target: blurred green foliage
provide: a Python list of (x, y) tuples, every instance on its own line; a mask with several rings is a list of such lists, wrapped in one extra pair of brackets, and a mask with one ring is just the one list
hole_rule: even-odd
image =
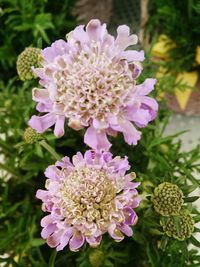
[(42, 0), (38, 1), (32, 0), (0, 0), (0, 69), (1, 67), (0, 79), (7, 80), (15, 75), (16, 75), (15, 67), (17, 55), (24, 50), (25, 47), (32, 46), (42, 47), (45, 46), (57, 38), (64, 38), (65, 34), (71, 30), (75, 25), (75, 21), (70, 13), (73, 6), (74, 0), (56, 1), (52, 1)]
[(166, 34), (172, 41), (176, 43), (176, 47), (170, 50), (170, 54), (173, 59), (166, 64), (169, 69), (177, 72), (184, 71), (190, 71), (194, 69), (200, 69), (195, 64), (196, 47), (200, 44), (200, 0), (151, 0), (150, 3), (150, 14), (147, 26), (149, 33), (150, 31), (151, 36), (155, 36), (155, 33), (160, 34)]

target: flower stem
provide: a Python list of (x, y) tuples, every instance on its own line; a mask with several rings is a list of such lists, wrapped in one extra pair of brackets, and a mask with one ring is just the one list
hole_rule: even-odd
[(49, 267), (54, 267), (55, 260), (56, 258), (57, 252), (58, 251), (54, 250), (51, 255), (49, 262), (49, 266), (48, 264)]
[(43, 140), (39, 142), (41, 146), (45, 148), (56, 160), (60, 160), (61, 158), (53, 148), (44, 140)]

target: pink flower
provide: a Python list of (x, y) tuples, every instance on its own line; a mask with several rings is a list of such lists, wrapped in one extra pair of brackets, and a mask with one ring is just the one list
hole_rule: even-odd
[(100, 20), (91, 20), (87, 25), (85, 29), (83, 25), (77, 27), (67, 35), (67, 42), (63, 40), (58, 40), (42, 51), (42, 67), (34, 69), (35, 74), (40, 78), (40, 83), (43, 88), (33, 88), (33, 100), (38, 102), (37, 109), (40, 113), (47, 113), (42, 116), (32, 116), (29, 122), (30, 126), (40, 133), (44, 132), (48, 128), (55, 125), (54, 132), (55, 136), (62, 136), (64, 133), (64, 124), (66, 119), (68, 122), (68, 126), (76, 130), (87, 127), (84, 139), (85, 143), (92, 148), (98, 150), (108, 150), (111, 145), (107, 139), (107, 135), (116, 136), (117, 132), (122, 132), (127, 143), (136, 145), (141, 134), (135, 127), (145, 127), (149, 122), (155, 118), (158, 107), (157, 102), (153, 99), (147, 96), (153, 89), (156, 79), (146, 79), (143, 84), (137, 85), (136, 79), (140, 74), (142, 70), (140, 62), (144, 60), (144, 51), (124, 50), (129, 46), (137, 43), (137, 35), (130, 35), (128, 26), (124, 25), (118, 27), (116, 38), (107, 33), (106, 24), (101, 25)]
[(86, 241), (90, 246), (95, 247), (100, 244), (103, 234), (108, 233), (117, 242), (123, 240), (124, 235), (131, 236), (133, 234), (131, 226), (137, 223), (137, 216), (134, 210), (139, 204), (140, 200), (136, 188), (140, 184), (131, 180), (135, 178), (134, 173), (125, 174), (130, 167), (127, 158), (123, 159), (119, 157), (112, 158), (112, 154), (108, 152), (97, 153), (89, 149), (84, 155), (79, 152), (74, 156), (71, 163), (68, 157), (64, 157), (61, 162), (57, 162), (47, 168), (45, 174), (48, 179), (46, 181), (46, 190), (38, 190), (36, 196), (43, 201), (43, 211), (50, 213), (42, 219), (41, 224), (43, 228), (41, 235), (47, 242), (50, 247), (56, 247), (57, 250), (62, 250), (68, 243), (70, 250), (75, 251), (82, 247)]

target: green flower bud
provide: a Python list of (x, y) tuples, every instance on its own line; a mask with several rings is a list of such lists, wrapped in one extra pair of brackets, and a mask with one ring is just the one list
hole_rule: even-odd
[(167, 154), (169, 151), (169, 146), (165, 144), (161, 144), (159, 147), (160, 152), (164, 154)]
[(174, 222), (172, 217), (169, 218), (165, 224), (162, 220), (160, 223), (163, 228), (163, 231), (170, 237), (172, 237), (177, 240), (182, 241), (191, 236), (194, 230), (194, 226), (195, 222), (189, 212), (185, 210), (182, 210), (178, 216), (179, 224), (179, 232), (176, 226), (175, 224), (174, 226)]
[(104, 260), (104, 254), (101, 250), (97, 249), (94, 249), (89, 255), (89, 261), (92, 266), (93, 267), (99, 267), (103, 266)]
[(31, 69), (32, 66), (37, 67), (39, 67), (39, 58), (41, 51), (39, 48), (35, 48), (30, 47), (26, 48), (25, 49), (18, 57), (17, 62), (17, 71), (19, 76), (21, 80), (30, 80), (34, 78), (35, 78), (34, 74)]
[(154, 193), (151, 199), (153, 203), (155, 211), (164, 216), (175, 215), (179, 213), (184, 202), (183, 199), (183, 193), (181, 189), (176, 185), (171, 183), (165, 182), (156, 187), (154, 190)]
[(36, 142), (40, 139), (41, 135), (35, 131), (35, 130), (30, 127), (28, 127), (25, 131), (23, 135), (23, 137), (26, 143), (28, 144), (32, 144)]

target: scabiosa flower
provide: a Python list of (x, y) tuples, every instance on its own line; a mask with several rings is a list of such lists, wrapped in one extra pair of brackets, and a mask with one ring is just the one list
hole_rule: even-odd
[(28, 144), (33, 144), (41, 139), (41, 134), (38, 134), (35, 130), (30, 127), (29, 127), (27, 128), (26, 128), (23, 134), (24, 141)]
[(175, 215), (179, 213), (184, 203), (182, 190), (175, 184), (169, 183), (170, 182), (165, 182), (160, 184), (154, 189), (154, 193), (151, 199), (153, 203), (154, 207), (154, 208), (158, 213), (164, 216)]
[(144, 51), (124, 50), (129, 46), (137, 43), (137, 35), (129, 35), (129, 26), (123, 25), (118, 27), (116, 39), (107, 33), (106, 24), (101, 25), (100, 20), (91, 20), (84, 30), (84, 25), (79, 26), (67, 35), (67, 42), (63, 40), (58, 40), (41, 52), (42, 56), (42, 68), (35, 68), (34, 72), (40, 79), (40, 83), (44, 89), (36, 88), (33, 89), (33, 100), (38, 102), (37, 111), (47, 113), (42, 116), (33, 116), (29, 122), (30, 126), (41, 133), (55, 124), (54, 134), (61, 137), (64, 133), (64, 123), (66, 118), (68, 122), (68, 126), (76, 130), (88, 127), (85, 134), (84, 142), (92, 148), (98, 150), (102, 149), (107, 150), (111, 147), (106, 134), (114, 136), (119, 132), (123, 133), (125, 140), (128, 144), (136, 144), (140, 137), (140, 133), (135, 127), (145, 127), (149, 122), (155, 118), (158, 107), (157, 102), (153, 99), (147, 96), (153, 89), (156, 79), (147, 79), (140, 85), (136, 85), (136, 79), (141, 72), (142, 68), (140, 62), (144, 60)]
[(39, 59), (41, 50), (39, 48), (29, 47), (28, 47), (18, 56), (17, 61), (17, 65), (16, 63), (17, 70), (19, 77), (22, 81), (29, 80), (30, 80), (36, 77), (35, 76), (33, 72), (32, 67), (39, 67)]
[(47, 168), (45, 174), (47, 178), (46, 185), (46, 190), (38, 190), (36, 196), (43, 201), (42, 210), (51, 213), (43, 218), (41, 222), (43, 229), (41, 235), (47, 242), (50, 247), (56, 247), (57, 250), (62, 250), (68, 243), (70, 250), (75, 251), (79, 249), (86, 241), (90, 246), (95, 247), (99, 245), (103, 234), (107, 232), (116, 241), (123, 241), (124, 235), (131, 236), (133, 233), (130, 226), (137, 222), (137, 215), (133, 209), (138, 206), (140, 201), (136, 188), (140, 183), (131, 181), (135, 177), (133, 173), (125, 175), (126, 171), (130, 168), (127, 158), (123, 159), (119, 157), (112, 158), (112, 154), (109, 152), (98, 153), (90, 150), (83, 155), (79, 152), (74, 156), (71, 163), (68, 157), (64, 157), (61, 161)]
[(194, 226), (195, 222), (188, 210), (181, 210), (178, 216), (177, 217), (179, 225), (179, 229), (177, 229), (177, 226), (176, 226), (172, 217), (169, 217), (167, 221), (165, 223), (162, 219), (160, 223), (163, 228), (163, 229), (167, 236), (172, 237), (177, 240), (182, 241), (186, 239), (187, 238), (191, 237), (192, 234), (194, 230)]

